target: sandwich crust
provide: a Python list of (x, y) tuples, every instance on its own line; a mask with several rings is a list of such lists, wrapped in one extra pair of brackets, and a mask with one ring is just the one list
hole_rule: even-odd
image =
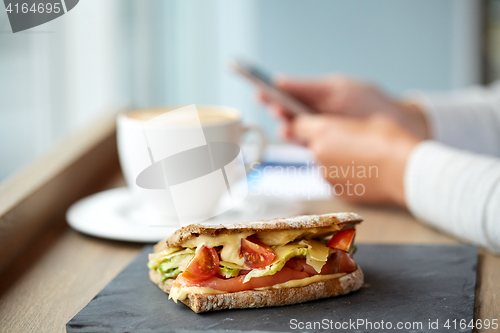
[(335, 213), (319, 215), (306, 215), (287, 218), (279, 218), (265, 221), (261, 221), (233, 224), (192, 224), (181, 228), (176, 231), (168, 238), (155, 245), (154, 251), (158, 252), (166, 248), (180, 246), (187, 241), (202, 235), (212, 236), (217, 236), (225, 234), (235, 234), (247, 232), (255, 233), (265, 231), (289, 230), (293, 229), (326, 228), (340, 224), (354, 224), (362, 221), (362, 217), (355, 213)]
[[(230, 293), (208, 295), (196, 294), (188, 294), (186, 298), (181, 301), (195, 312), (199, 313), (216, 310), (228, 309), (265, 307), (290, 305), (314, 300), (342, 295), (355, 291), (361, 288), (364, 278), (362, 271), (358, 264), (357, 270), (351, 273), (338, 278), (315, 282), (305, 286), (299, 287), (269, 289), (263, 290), (252, 290)], [(151, 281), (155, 283), (163, 291), (168, 294), (172, 286), (174, 279), (169, 279), (164, 282), (160, 282), (161, 274), (157, 271), (151, 269), (149, 274)]]

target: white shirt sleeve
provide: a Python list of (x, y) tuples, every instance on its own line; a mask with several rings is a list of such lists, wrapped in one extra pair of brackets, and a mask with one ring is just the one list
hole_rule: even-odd
[(435, 140), (454, 147), (471, 151), (500, 157), (500, 82), (488, 87), (474, 87), (443, 94), (414, 93), (409, 95), (422, 105), (429, 121), (431, 136)]
[[(408, 208), (416, 217), (433, 226), (457, 237), (484, 247), (496, 253), (500, 253), (500, 159), (477, 154), (448, 147), (435, 141), (424, 141), (418, 145), (410, 155), (405, 172), (405, 195)], [(444, 129), (443, 135), (454, 143), (465, 144), (464, 140), (454, 138), (449, 130)], [(475, 141), (476, 144), (491, 138), (480, 134), (480, 138)]]

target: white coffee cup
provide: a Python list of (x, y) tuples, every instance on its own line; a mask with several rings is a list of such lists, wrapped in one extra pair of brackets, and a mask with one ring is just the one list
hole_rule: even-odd
[[(223, 187), (214, 186), (204, 204), (196, 209), (190, 209), (188, 201), (183, 204), (184, 208), (179, 206), (179, 201), (172, 197), (172, 187), (154, 189), (141, 187), (140, 178), (146, 169), (151, 168), (152, 164), (169, 155), (181, 154), (191, 148), (202, 145), (199, 140), (205, 140), (211, 154), (218, 143), (228, 143), (238, 148), (245, 133), (253, 130), (259, 136), (256, 162), (260, 161), (266, 142), (263, 132), (257, 127), (243, 126), (240, 112), (233, 108), (221, 106), (192, 106), (185, 107), (172, 107), (138, 110), (120, 114), (117, 119), (117, 138), (120, 163), (126, 182), (135, 197), (147, 206), (152, 207), (162, 218), (166, 224), (174, 225), (187, 220), (198, 223), (208, 217), (217, 215), (213, 211), (226, 191)], [(236, 178), (241, 178), (245, 176), (237, 166), (237, 158), (233, 162), (223, 167), (226, 182), (230, 187)], [(163, 119), (168, 119), (168, 123), (155, 123), (154, 127), (149, 126), (152, 120)], [(199, 121), (185, 116), (194, 110)], [(192, 167), (188, 163), (184, 162), (186, 168)], [(198, 134), (201, 124), (202, 136)], [(239, 160), (243, 163), (240, 151)], [(196, 189), (192, 195), (196, 198)], [(182, 114), (178, 112), (188, 110)], [(196, 203), (201, 203), (197, 198)]]

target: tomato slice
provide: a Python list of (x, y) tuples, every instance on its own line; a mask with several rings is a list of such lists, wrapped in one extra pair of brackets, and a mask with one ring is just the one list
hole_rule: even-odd
[(219, 258), (217, 253), (215, 249), (204, 245), (198, 249), (195, 255), (191, 260), (185, 270), (181, 275), (186, 279), (193, 281), (203, 281), (208, 279), (214, 276), (218, 272), (219, 266)]
[(240, 257), (243, 257), (246, 266), (251, 269), (260, 268), (264, 267), (270, 264), (274, 259), (276, 255), (272, 249), (267, 245), (262, 242), (256, 238), (251, 236), (241, 240), (241, 244)]
[(339, 231), (335, 234), (333, 236), (327, 244), (327, 246), (333, 248), (341, 250), (348, 252), (353, 242), (355, 235), (355, 229), (344, 229), (346, 230), (341, 230)]

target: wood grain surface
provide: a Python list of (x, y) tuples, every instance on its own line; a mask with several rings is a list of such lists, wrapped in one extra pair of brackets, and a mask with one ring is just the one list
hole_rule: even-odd
[[(37, 229), (36, 237), (31, 237), (29, 242), (22, 243), (22, 254), (15, 257), (0, 275), (0, 332), (65, 332), (65, 324), (82, 308), (135, 257), (143, 245), (139, 244), (111, 241), (83, 235), (68, 228), (64, 219), (64, 212), (51, 215), (50, 223), (44, 222), (43, 229)], [(397, 244), (459, 244), (457, 239), (441, 233), (417, 221), (405, 210), (394, 207), (377, 207), (353, 206), (334, 200), (304, 202), (306, 213), (318, 214), (331, 212), (354, 211), (363, 216), (365, 220), (358, 228), (356, 243)], [(480, 250), (478, 266), (475, 309), (475, 319), (500, 319), (500, 258), (484, 250)], [(116, 173), (106, 181), (99, 184), (99, 188), (109, 188), (124, 184), (120, 174)], [(102, 133), (101, 138), (114, 137), (114, 132)], [(19, 201), (9, 200), (11, 207), (17, 207)], [(29, 184), (25, 184), (27, 193), (33, 193)], [(109, 144), (107, 149), (116, 149), (116, 144)], [(69, 159), (71, 163), (80, 160), (75, 157)], [(107, 131), (115, 131), (109, 125)], [(116, 157), (116, 152), (108, 151), (112, 155)], [(23, 196), (18, 197), (22, 203)]]
[(74, 135), (53, 149), (50, 153), (19, 172), (0, 185), (0, 272), (24, 250), (25, 245), (31, 242), (41, 234), (54, 227), (55, 221), (60, 221), (68, 207), (77, 200), (102, 188), (102, 184), (106, 182), (119, 171), (115, 132), (115, 115), (104, 118), (91, 125), (88, 129)]

